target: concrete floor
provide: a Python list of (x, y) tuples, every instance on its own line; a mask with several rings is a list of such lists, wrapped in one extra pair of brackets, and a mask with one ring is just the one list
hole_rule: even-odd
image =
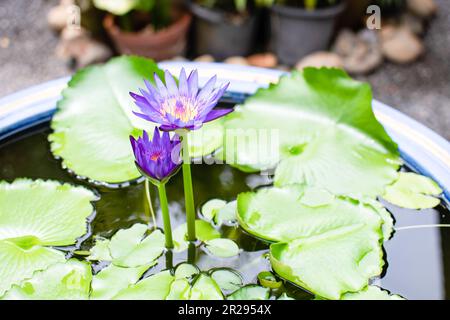
[[(375, 98), (398, 109), (425, 124), (450, 140), (450, 7), (447, 0), (436, 0), (440, 8), (438, 17), (431, 24), (425, 39), (427, 54), (419, 61), (409, 66), (400, 66), (387, 63), (372, 75), (358, 78), (370, 82), (373, 87)], [(57, 36), (48, 29), (46, 22), (46, 13), (58, 0), (0, 0), (0, 97), (35, 84), (70, 74), (70, 69), (61, 61), (57, 59), (54, 52), (57, 42)]]

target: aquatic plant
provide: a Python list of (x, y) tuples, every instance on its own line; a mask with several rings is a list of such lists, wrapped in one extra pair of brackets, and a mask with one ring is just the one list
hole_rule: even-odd
[[(382, 245), (394, 235), (394, 220), (379, 198), (401, 207), (413, 209), (431, 208), (439, 204), (442, 191), (435, 182), (418, 174), (399, 171), (402, 163), (397, 147), (373, 114), (370, 86), (350, 79), (341, 69), (308, 69), (282, 77), (279, 82), (257, 92), (232, 112), (213, 109), (224, 87), (214, 88), (213, 79), (206, 89), (207, 103), (201, 104), (197, 100), (201, 92), (197, 83), (197, 73), (181, 74), (178, 83), (149, 60), (135, 57), (121, 57), (101, 66), (91, 67), (76, 74), (65, 91), (51, 125), (53, 132), (49, 138), (54, 155), (62, 159), (62, 166), (75, 175), (64, 176), (74, 182), (81, 180), (94, 191), (52, 181), (20, 180), (0, 183), (0, 299), (276, 299), (403, 299), (372, 285), (372, 278), (379, 277), (386, 263)], [(179, 158), (213, 154), (218, 159), (225, 160), (228, 166), (203, 168), (204, 182), (198, 181), (197, 194), (207, 193), (209, 201), (201, 207), (199, 219), (195, 219), (195, 211), (185, 223), (181, 204), (183, 195), (176, 183), (167, 185), (169, 196), (180, 201), (171, 203), (172, 219), (178, 226), (171, 232), (166, 191), (160, 192), (164, 233), (158, 229), (150, 230), (142, 209), (142, 175), (157, 185), (164, 185), (180, 168)], [(229, 143), (228, 131), (243, 129), (279, 130), (279, 143), (271, 154), (260, 154), (257, 149), (268, 144), (265, 140), (256, 140), (247, 148), (239, 148)], [(129, 98), (129, 92), (135, 92), (146, 75), (155, 73), (159, 76), (148, 80), (145, 89)], [(185, 137), (181, 141), (170, 132), (159, 133), (161, 124)], [(273, 180), (259, 176), (258, 171), (267, 169), (274, 170)], [(191, 223), (195, 226), (197, 242), (190, 242)], [(251, 270), (251, 281), (240, 275), (241, 269)], [(133, 114), (133, 99), (144, 119)], [(113, 226), (101, 229), (108, 217)], [(198, 104), (210, 110), (200, 115)], [(238, 131), (243, 139), (253, 132)], [(178, 153), (183, 142), (188, 152)], [(195, 95), (182, 95), (194, 87)], [(92, 224), (95, 210), (101, 215)], [(216, 120), (206, 123), (211, 112)], [(89, 240), (93, 228), (95, 245)], [(204, 132), (200, 140), (191, 138)], [(242, 184), (237, 188), (229, 188), (230, 184)], [(114, 191), (119, 196), (111, 202)], [(220, 131), (212, 138), (211, 131)], [(196, 115), (199, 121), (190, 122)], [(169, 90), (174, 94), (170, 101)]]
[[(164, 228), (166, 239), (166, 248), (173, 248), (172, 232), (165, 185), (173, 175), (175, 175), (181, 166), (180, 145), (180, 141), (178, 135), (171, 139), (168, 132), (164, 132), (161, 137), (158, 127), (155, 127), (151, 141), (147, 132), (143, 131), (143, 136), (136, 139), (132, 136), (129, 137), (136, 160), (136, 165), (146, 178), (158, 188), (161, 208), (163, 214)], [(148, 189), (148, 182), (145, 187)]]
[(196, 130), (202, 127), (204, 123), (210, 122), (226, 115), (233, 111), (232, 109), (214, 109), (230, 84), (228, 83), (216, 88), (215, 85), (217, 80), (216, 76), (212, 77), (200, 91), (198, 81), (198, 72), (194, 69), (187, 78), (185, 69), (182, 69), (179, 78), (179, 86), (169, 71), (165, 71), (165, 86), (162, 82), (158, 74), (155, 73), (154, 77), (155, 87), (146, 80), (145, 83), (147, 90), (140, 89), (141, 95), (134, 93), (130, 93), (141, 113), (134, 112), (135, 115), (158, 125), (162, 131), (171, 131), (176, 130), (182, 138), (183, 146), (183, 174), (185, 193), (185, 199), (188, 228), (188, 238), (191, 242), (196, 240), (195, 225), (195, 207), (194, 202), (189, 150), (188, 132), (191, 130)]

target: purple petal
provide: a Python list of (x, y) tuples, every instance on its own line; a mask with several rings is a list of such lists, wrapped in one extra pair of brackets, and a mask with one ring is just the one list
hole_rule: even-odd
[(166, 86), (170, 95), (173, 96), (177, 96), (179, 95), (179, 91), (176, 82), (170, 72), (166, 70), (165, 73), (165, 78)]
[(178, 128), (180, 127), (170, 124), (165, 124), (163, 125), (162, 125), (158, 128), (162, 131), (173, 131), (181, 128)]
[(135, 93), (131, 92), (129, 92), (130, 96), (134, 99), (135, 102), (145, 103), (146, 101), (145, 97)]
[(160, 144), (160, 133), (157, 126), (156, 128), (155, 126), (152, 139), (152, 145), (157, 146), (161, 145)]
[(172, 146), (171, 145), (170, 134), (167, 132), (163, 132), (162, 137), (161, 144), (163, 148), (168, 149)]
[(166, 98), (169, 94), (167, 89), (166, 87), (161, 80), (157, 74), (155, 73), (154, 77), (156, 85), (160, 94), (162, 98)]
[(154, 99), (160, 98), (157, 90), (148, 80), (144, 79), (144, 82), (147, 89), (150, 94), (151, 95), (152, 95)]
[(188, 83), (189, 91), (189, 95), (192, 97), (196, 97), (199, 89), (198, 86), (198, 74), (197, 70), (193, 70), (190, 74), (187, 81)]
[(135, 112), (133, 110), (133, 114), (147, 121), (153, 122), (154, 123), (158, 123), (158, 125), (161, 121), (162, 120), (160, 116), (156, 116), (153, 114), (146, 114)]
[(231, 109), (215, 109), (208, 113), (204, 121), (204, 123), (206, 123), (214, 120), (224, 116), (234, 111), (234, 110), (230, 108)]
[(136, 156), (137, 145), (137, 142), (135, 138), (132, 136), (128, 137), (130, 138), (130, 142), (133, 150), (133, 152)]
[(186, 72), (185, 72), (184, 68), (181, 69), (179, 80), (179, 94), (186, 97), (189, 96), (189, 88), (186, 76)]
[(145, 142), (150, 141), (147, 131), (144, 130), (143, 133), (143, 139)]
[(201, 90), (197, 97), (198, 100), (207, 100), (209, 95), (211, 94), (214, 88), (215, 84), (216, 84), (217, 76), (215, 76), (211, 78)]

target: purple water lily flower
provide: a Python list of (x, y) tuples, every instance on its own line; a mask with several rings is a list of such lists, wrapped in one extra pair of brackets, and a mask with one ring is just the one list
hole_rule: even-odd
[(178, 86), (172, 75), (167, 71), (165, 71), (165, 86), (157, 75), (154, 76), (156, 87), (152, 85), (149, 81), (145, 80), (145, 84), (148, 91), (140, 89), (141, 95), (130, 92), (130, 94), (139, 108), (141, 112), (133, 112), (138, 116), (146, 120), (159, 124), (162, 131), (170, 131), (180, 129), (194, 130), (200, 128), (203, 124), (224, 116), (234, 110), (232, 109), (214, 109), (228, 87), (229, 83), (216, 88), (217, 76), (213, 76), (200, 91), (198, 84), (198, 74), (197, 70), (192, 71), (188, 78), (184, 69), (182, 69), (180, 74)]
[(137, 141), (134, 137), (130, 136), (130, 140), (135, 157), (135, 162), (139, 170), (146, 176), (151, 179), (153, 183), (157, 182), (165, 182), (178, 171), (181, 165), (180, 146), (181, 142), (177, 134), (171, 140), (169, 133), (165, 131), (160, 137), (160, 131), (155, 126), (155, 128), (152, 140), (149, 139), (148, 133), (145, 130), (142, 137), (138, 137)]

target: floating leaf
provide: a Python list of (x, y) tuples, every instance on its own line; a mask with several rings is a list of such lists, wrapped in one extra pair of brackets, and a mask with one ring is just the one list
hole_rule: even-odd
[(321, 235), (295, 240), (288, 243), (282, 243), (272, 244), (270, 250), (270, 256), (273, 269), (280, 276), (322, 297), (338, 300), (343, 293), (360, 291), (369, 284), (369, 278), (381, 275), (383, 263), (383, 252), (380, 244), (381, 232), (371, 227), (361, 224), (338, 229)]
[(195, 266), (191, 264), (187, 263), (183, 263), (178, 266), (177, 267), (175, 271), (175, 277), (176, 279), (180, 279), (184, 278), (188, 279), (196, 275), (200, 272), (198, 268)]
[(110, 249), (109, 251), (110, 240), (99, 237), (96, 238), (95, 246), (91, 248), (90, 253), (90, 254), (87, 258), (88, 260), (101, 261), (111, 261), (113, 260), (111, 256)]
[(140, 281), (137, 283), (128, 287), (115, 296), (114, 299), (119, 300), (165, 300), (169, 294), (172, 283), (174, 281), (174, 277), (170, 273), (170, 271), (163, 271)]
[(43, 270), (56, 263), (65, 261), (63, 254), (45, 246), (66, 246), (75, 244), (77, 238), (85, 234), (87, 230), (87, 218), (93, 213), (93, 207), (91, 203), (96, 198), (94, 194), (86, 189), (56, 182), (39, 180), (35, 181), (21, 179), (9, 184), (5, 182), (0, 182), (0, 296), (14, 284), (18, 284), (23, 280), (32, 276), (35, 271)]
[(216, 238), (218, 239), (214, 239), (206, 241), (206, 247), (211, 254), (218, 257), (223, 258), (227, 258), (235, 256), (239, 254), (239, 248), (237, 244), (232, 240), (228, 239), (224, 239)]
[(229, 224), (233, 224), (236, 222), (237, 218), (237, 201), (233, 201), (228, 203), (218, 211), (214, 218), (214, 221), (216, 225)]
[(36, 272), (31, 279), (26, 280), (19, 286), (15, 285), (12, 289), (7, 292), (3, 299), (13, 300), (77, 300), (88, 299), (92, 277), (90, 264), (72, 259), (66, 262), (55, 264), (43, 271)]
[(260, 284), (264, 287), (272, 289), (277, 289), (281, 287), (282, 283), (282, 282), (277, 280), (276, 278), (271, 272), (267, 271), (262, 271), (264, 272), (260, 272), (257, 277)]
[(383, 198), (393, 204), (404, 208), (413, 209), (426, 209), (435, 207), (441, 203), (440, 199), (436, 198), (438, 196), (443, 192), (439, 185), (430, 178), (413, 173), (401, 172), (400, 171), (398, 179), (391, 185), (387, 186)]
[(249, 285), (244, 287), (243, 287), (233, 293), (229, 296), (228, 295), (227, 300), (268, 300), (270, 295), (270, 289), (255, 285)]
[(190, 299), (191, 287), (189, 281), (185, 278), (178, 278), (173, 281), (171, 285), (170, 291), (167, 297), (166, 296), (166, 300), (188, 300)]
[(122, 267), (138, 267), (151, 264), (155, 260), (162, 254), (165, 249), (165, 240), (164, 236), (160, 230), (153, 231), (149, 236), (145, 237), (145, 235), (148, 231), (148, 227), (143, 224), (134, 224), (131, 228), (119, 230), (110, 240), (98, 238), (95, 245), (91, 250), (91, 255), (87, 258), (90, 260), (107, 261), (111, 261), (114, 265)]
[(382, 289), (376, 286), (368, 286), (368, 287), (361, 291), (356, 293), (347, 293), (343, 295), (341, 299), (344, 300), (405, 300), (405, 299), (398, 295), (390, 295), (389, 292)]
[(202, 273), (196, 280), (192, 286), (190, 296), (190, 300), (223, 300), (224, 298), (219, 286), (212, 278)]
[(58, 109), (50, 125), (55, 132), (49, 136), (52, 152), (63, 159), (63, 165), (80, 176), (107, 183), (120, 183), (139, 178), (140, 174), (134, 165), (134, 158), (129, 140), (129, 136), (138, 132), (131, 121), (132, 117), (133, 103), (129, 95), (129, 91), (135, 91), (142, 83), (143, 78), (149, 78), (156, 72), (161, 72), (155, 63), (147, 59), (135, 57), (120, 57), (114, 59), (102, 66), (95, 66), (84, 69), (75, 74), (62, 94), (63, 98), (58, 105)]
[[(205, 221), (201, 220), (195, 220), (196, 229), (196, 233), (197, 239), (203, 242), (214, 239), (220, 238), (220, 233), (209, 223)], [(187, 224), (182, 224), (175, 229), (173, 233), (173, 239), (176, 252), (177, 251), (185, 251), (188, 247), (189, 243), (186, 239), (187, 231)]]
[[(152, 132), (154, 124), (140, 119), (131, 112), (136, 109), (128, 92), (135, 92), (144, 85), (143, 78), (153, 81), (153, 74), (157, 73), (161, 78), (162, 72), (154, 62), (145, 58), (124, 56), (110, 60), (107, 64), (100, 66), (93, 66), (80, 71), (74, 75), (67, 88), (63, 92), (63, 99), (59, 102), (57, 111), (52, 121), (51, 126), (54, 132), (49, 137), (53, 154), (63, 159), (63, 165), (79, 176), (110, 184), (117, 184), (136, 179), (141, 176), (134, 164), (134, 157), (128, 136), (139, 134), (142, 129)], [(209, 124), (193, 134), (192, 151), (192, 156), (201, 156), (203, 151), (208, 154), (221, 145), (222, 139), (213, 132), (219, 132), (222, 127), (222, 121), (217, 121)]]
[(229, 291), (233, 291), (237, 290), (241, 287), (243, 286), (243, 280), (241, 276), (235, 271), (231, 269), (227, 269), (223, 268), (225, 269), (218, 269), (214, 270), (211, 274), (212, 279), (217, 283), (222, 290)]
[(205, 203), (202, 207), (201, 212), (204, 218), (209, 221), (212, 221), (215, 217), (219, 210), (223, 208), (227, 203), (226, 201), (218, 199), (212, 199)]
[(224, 130), (223, 126), (224, 122), (224, 118), (220, 118), (211, 122), (204, 124), (202, 128), (197, 130), (191, 131), (189, 133), (189, 150), (191, 158), (199, 158), (203, 156), (209, 155), (222, 146), (223, 142)]
[(312, 187), (314, 188), (309, 188), (305, 190), (300, 200), (300, 202), (304, 205), (312, 208), (330, 205), (334, 200), (334, 196), (325, 190), (324, 189), (316, 188)]
[[(259, 171), (277, 167), (275, 174), (275, 185), (280, 186), (296, 183), (305, 183), (309, 186), (321, 187), (335, 194), (378, 196), (383, 193), (384, 187), (395, 180), (400, 162), (396, 144), (392, 141), (374, 115), (371, 107), (372, 95), (369, 85), (351, 80), (343, 71), (336, 69), (319, 69), (307, 68), (301, 73), (296, 71), (290, 76), (283, 77), (278, 84), (260, 90), (226, 118), (225, 124), (226, 134), (223, 156), (228, 163), (250, 171)], [(237, 137), (241, 144), (236, 146), (232, 141)], [(267, 139), (260, 138), (264, 133), (268, 135)], [(248, 141), (253, 137), (256, 141)]]
[(10, 289), (13, 284), (18, 284), (23, 280), (31, 277), (35, 271), (44, 270), (57, 263), (65, 262), (64, 253), (46, 247), (36, 246), (29, 249), (23, 249), (14, 244), (4, 240), (0, 241), (0, 242), (0, 297), (4, 294), (6, 290)]
[(29, 247), (36, 245), (63, 246), (75, 244), (77, 238), (85, 234), (87, 230), (87, 219), (93, 212), (92, 202), (97, 198), (91, 191), (81, 187), (75, 187), (57, 182), (40, 180), (34, 181), (21, 179), (9, 184), (5, 182), (0, 182), (0, 240), (7, 239), (17, 244), (26, 237), (30, 240)]
[(298, 186), (291, 186), (283, 188), (266, 188), (255, 192), (243, 193), (238, 196), (238, 218), (241, 226), (250, 233), (260, 238), (273, 242), (286, 241), (329, 233), (334, 233), (338, 231), (367, 224), (378, 228), (382, 222), (378, 212), (370, 205), (363, 204), (358, 201), (342, 197), (335, 197), (330, 203), (327, 195), (325, 200), (329, 204), (312, 207), (303, 203), (302, 196), (305, 191), (304, 187)]
[(136, 283), (144, 273), (147, 270), (151, 267), (151, 264), (133, 268), (128, 268), (118, 267), (112, 264), (109, 265), (109, 266), (103, 269), (93, 277), (92, 284), (91, 283), (92, 288), (91, 299), (108, 300), (112, 299), (123, 290)]
[(373, 199), (368, 198), (361, 200), (363, 201), (365, 205), (371, 206), (379, 215), (382, 220), (383, 220), (383, 224), (382, 229), (384, 241), (388, 241), (392, 236), (394, 231), (394, 220), (390, 212), (389, 212), (385, 209), (381, 203)]
[(164, 236), (160, 230), (153, 231), (148, 237), (143, 237), (148, 230), (148, 226), (141, 224), (134, 224), (131, 228), (124, 230), (119, 230), (112, 238), (109, 245), (112, 261), (115, 265), (123, 267), (136, 267), (148, 264), (157, 259), (162, 254), (165, 249), (165, 240)]

